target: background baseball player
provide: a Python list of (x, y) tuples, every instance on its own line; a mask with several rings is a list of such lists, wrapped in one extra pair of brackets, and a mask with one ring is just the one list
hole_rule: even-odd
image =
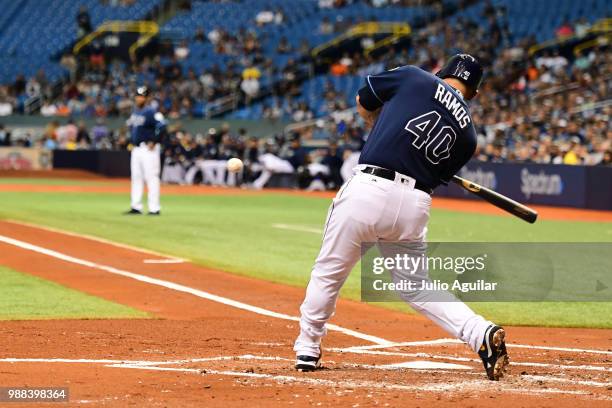
[(160, 203), (160, 169), (161, 165), (160, 148), (161, 135), (165, 126), (164, 117), (153, 106), (148, 105), (149, 91), (145, 86), (137, 88), (135, 99), (135, 108), (127, 123), (131, 133), (131, 143), (133, 147), (131, 151), (131, 209), (125, 214), (142, 214), (143, 207), (142, 202), (142, 197), (144, 190), (144, 184), (146, 183), (148, 194), (148, 215), (159, 215), (161, 210)]
[[(359, 113), (370, 126), (374, 124), (353, 176), (338, 192), (331, 206), (326, 223), (321, 250), (313, 268), (305, 299), (301, 307), (300, 333), (294, 345), (297, 356), (296, 369), (303, 371), (313, 370), (320, 365), (321, 339), (326, 333), (325, 324), (334, 312), (339, 291), (360, 256), (362, 243), (387, 241), (405, 243), (422, 252), (424, 248), (433, 188), (450, 180), (473, 155), (477, 142), (466, 100), (472, 99), (477, 93), (483, 74), (482, 67), (473, 56), (460, 54), (451, 58), (435, 76), (414, 66), (406, 66), (367, 77), (365, 86), (358, 91), (357, 104)], [(504, 330), (481, 317), (449, 293), (441, 300), (439, 293), (412, 291), (400, 294), (406, 302), (454, 336), (466, 342), (482, 358), (488, 377), (496, 381), (503, 375), (508, 363), (504, 339)]]

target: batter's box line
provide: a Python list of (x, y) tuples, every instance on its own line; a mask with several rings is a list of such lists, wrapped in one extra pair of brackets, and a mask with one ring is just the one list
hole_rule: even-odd
[[(440, 339), (422, 341), (400, 342), (385, 345), (378, 344), (361, 346), (354, 346), (342, 349), (338, 349), (349, 352), (363, 350), (370, 350), (405, 347), (429, 346), (451, 344), (466, 344), (462, 341), (457, 339), (447, 338), (442, 338)], [(608, 355), (612, 355), (612, 351), (594, 349), (572, 348), (564, 347), (546, 346), (506, 343), (507, 348), (517, 348), (532, 349), (563, 352), (574, 353), (586, 353)]]
[[(416, 353), (396, 352), (376, 350), (365, 350), (346, 348), (330, 348), (325, 351), (341, 353), (351, 353), (365, 355), (397, 356), (400, 357), (411, 357), (439, 359), (454, 361), (469, 362), (475, 362), (481, 364), (480, 360), (471, 358), (443, 355), (437, 355), (426, 353)], [(612, 372), (612, 368), (590, 365), (568, 365), (544, 363), (532, 362), (520, 362), (512, 360), (511, 359), (510, 366), (524, 366), (529, 367), (552, 368), (562, 370), (583, 370), (605, 372)]]
[[(486, 380), (466, 380), (444, 384), (430, 383), (419, 385), (407, 385), (384, 382), (357, 380), (337, 380), (258, 373), (224, 370), (148, 366), (123, 364), (108, 365), (114, 368), (135, 369), (168, 372), (179, 372), (206, 375), (213, 375), (249, 378), (274, 381), (281, 384), (296, 383), (336, 388), (340, 387), (352, 389), (357, 388), (425, 392), (448, 392), (459, 391), (464, 392), (469, 390), (478, 391), (490, 388), (490, 382)], [(554, 388), (532, 388), (524, 387), (518, 388), (503, 383), (498, 385), (501, 391), (523, 394), (560, 394), (589, 396), (593, 394), (589, 391), (569, 390)], [(596, 395), (594, 399), (610, 399), (605, 396)], [(556, 377), (549, 380), (555, 381)]]
[[(246, 354), (235, 356), (221, 356), (163, 361), (129, 360), (45, 358), (8, 358), (0, 359), (0, 362), (17, 363), (21, 362), (26, 363), (38, 362), (45, 363), (55, 363), (102, 364), (106, 367), (113, 368), (135, 369), (168, 372), (177, 372), (238, 377), (246, 377), (274, 381), (282, 383), (302, 383), (323, 386), (354, 388), (390, 389), (408, 391), (428, 391), (435, 392), (460, 390), (465, 391), (466, 389), (481, 390), (490, 384), (488, 380), (474, 380), (455, 382), (447, 384), (429, 384), (410, 386), (385, 382), (360, 381), (320, 379), (314, 378), (223, 370), (216, 370), (208, 368), (168, 367), (166, 365), (217, 361), (242, 360), (293, 361), (293, 360), (276, 356), (261, 356)], [(558, 389), (554, 388), (514, 388), (510, 385), (500, 384), (505, 392), (522, 393), (547, 394), (552, 393), (574, 395), (590, 395), (590, 392)], [(532, 382), (545, 381), (568, 383), (597, 387), (610, 387), (612, 383), (608, 383), (592, 381), (584, 381), (552, 376), (527, 376), (520, 377)], [(345, 365), (367, 369), (381, 369), (385, 370), (413, 368), (419, 370), (427, 370), (423, 367), (417, 368), (404, 363), (384, 365), (363, 365), (350, 363)], [(609, 399), (608, 397), (597, 395), (596, 399)], [(435, 371), (446, 372), (451, 371), (439, 369)], [(430, 366), (429, 370), (436, 369)]]

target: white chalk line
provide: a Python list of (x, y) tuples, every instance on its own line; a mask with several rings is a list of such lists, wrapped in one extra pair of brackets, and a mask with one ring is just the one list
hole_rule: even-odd
[[(276, 312), (213, 294), (183, 285), (123, 270), (113, 267), (78, 258), (12, 238), (6, 236), (0, 235), (0, 241), (20, 248), (45, 255), (71, 263), (91, 268), (100, 270), (139, 281), (192, 295), (239, 309), (278, 319), (294, 321), (299, 321), (298, 317)], [(328, 324), (327, 328), (359, 339), (382, 345), (391, 344), (392, 342), (379, 337), (366, 334), (339, 326), (334, 324)]]
[[(370, 350), (390, 348), (401, 347), (407, 347), (424, 346), (446, 344), (465, 344), (463, 341), (451, 338), (442, 338), (440, 339), (421, 341), (403, 342), (395, 343), (388, 345), (375, 345), (355, 346), (349, 347), (343, 350), (349, 351)], [(507, 348), (518, 348), (533, 349), (564, 352), (577, 353), (587, 353), (608, 355), (612, 355), (612, 351), (591, 349), (575, 348), (548, 346), (527, 345), (521, 344), (507, 343)]]
[(279, 229), (295, 231), (300, 232), (305, 232), (317, 234), (322, 234), (322, 229), (318, 228), (314, 228), (306, 226), (299, 225), (283, 224), (272, 224), (272, 227)]
[[(115, 368), (135, 369), (166, 372), (177, 372), (238, 377), (244, 377), (268, 380), (284, 383), (289, 382), (324, 386), (350, 388), (388, 389), (406, 391), (432, 391), (430, 392), (480, 390), (489, 388), (490, 382), (486, 380), (471, 380), (444, 384), (432, 383), (410, 386), (387, 382), (354, 380), (334, 380), (227, 370), (217, 370), (206, 368), (169, 367), (168, 365), (190, 364), (203, 362), (243, 360), (276, 361), (288, 362), (294, 360), (276, 356), (263, 356), (247, 354), (235, 356), (219, 356), (211, 357), (161, 361), (102, 359), (33, 358), (6, 358), (0, 359), (0, 363), (34, 363), (38, 362), (51, 363), (101, 364), (106, 367)], [(448, 364), (440, 366), (427, 361), (414, 361), (403, 363), (384, 365), (342, 364), (342, 366), (352, 366), (364, 369), (395, 370), (409, 369), (422, 370), (437, 370), (441, 371), (463, 369), (472, 369), (472, 367)], [(502, 391), (518, 393), (587, 395), (592, 393), (586, 391), (566, 390), (551, 388), (516, 388), (502, 383), (498, 383)], [(575, 380), (552, 376), (524, 375), (520, 377), (532, 382), (547, 381), (582, 385), (594, 387), (609, 387), (612, 383)]]
[[(270, 380), (283, 383), (300, 383), (312, 385), (332, 387), (378, 389), (408, 391), (428, 391), (433, 392), (479, 390), (489, 387), (490, 383), (485, 380), (471, 380), (444, 384), (430, 383), (419, 385), (404, 385), (387, 382), (356, 380), (336, 380), (258, 373), (237, 371), (174, 367), (162, 367), (151, 364), (155, 362), (110, 360), (91, 360), (92, 363), (102, 363), (107, 367), (114, 368), (135, 369), (168, 372), (178, 372), (211, 375), (218, 375), (236, 377), (243, 377)], [(578, 395), (585, 395), (590, 393), (584, 391), (564, 390), (552, 388), (538, 389), (512, 388), (504, 388), (504, 391), (524, 393), (552, 393)], [(83, 363), (88, 361), (81, 359), (0, 359), (0, 362), (28, 362)], [(204, 360), (212, 361), (213, 359), (226, 360), (239, 358), (240, 356), (223, 356), (210, 359), (193, 359), (188, 361), (193, 362)], [(265, 359), (260, 356), (249, 356), (254, 359)], [(381, 368), (374, 366), (367, 366), (366, 368)], [(277, 360), (272, 357), (267, 359)], [(186, 360), (175, 360), (177, 362)], [(172, 362), (161, 362), (167, 364)]]
[[(254, 306), (175, 283), (133, 273), (109, 266), (99, 264), (74, 257), (8, 237), (0, 235), (0, 242), (2, 242), (69, 262), (111, 273), (190, 294), (240, 309), (275, 318), (294, 321), (299, 321), (299, 318)], [(397, 343), (373, 336), (358, 332), (335, 325), (329, 324), (328, 329), (333, 330), (374, 343), (378, 348), (386, 348), (401, 345), (416, 345), (454, 343), (463, 343), (455, 339), (441, 339), (429, 341)], [(370, 354), (391, 355), (408, 357), (425, 356), (432, 358), (443, 358), (448, 360), (465, 361), (479, 361), (474, 359), (448, 356), (434, 356), (423, 353), (397, 353), (368, 350), (363, 347), (336, 349), (340, 352), (352, 352), (362, 354)], [(581, 369), (597, 371), (612, 371), (604, 367), (583, 365), (579, 366), (558, 365), (543, 363), (530, 363), (512, 362), (513, 365), (519, 365), (541, 367), (552, 367), (562, 369)], [(518, 345), (527, 348), (532, 346)], [(544, 349), (548, 347), (536, 346)], [(564, 349), (570, 351), (572, 349)]]
[[(472, 362), (476, 362), (480, 363), (481, 360), (464, 357), (441, 355), (434, 355), (426, 353), (415, 353), (395, 352), (375, 350), (356, 350), (349, 348), (332, 348), (326, 350), (342, 353), (348, 353), (376, 355), (389, 356), (412, 357), (425, 357), (435, 359), (443, 359), (453, 361)], [(612, 368), (602, 366), (582, 365), (566, 365), (546, 363), (526, 362), (517, 362), (511, 359), (510, 366), (517, 366), (543, 367), (565, 370), (582, 370), (595, 371), (612, 372)]]
[[(162, 262), (165, 263), (181, 263), (187, 261), (184, 259), (151, 250), (126, 244), (120, 243), (91, 235), (73, 232), (51, 227), (10, 219), (5, 219), (0, 221), (2, 221), (10, 223), (51, 232), (58, 233), (78, 238), (85, 239), (137, 252), (158, 257), (164, 258), (163, 260), (171, 261), (173, 262)], [(160, 259), (145, 259), (143, 263), (163, 263), (161, 262), (146, 262), (149, 261), (163, 261)]]
[(185, 261), (181, 259), (147, 259), (143, 260), (143, 263), (148, 264), (177, 264), (184, 263)]
[(530, 380), (535, 381), (549, 381), (566, 383), (571, 384), (576, 384), (588, 386), (599, 387), (603, 387), (607, 388), (612, 386), (612, 382), (601, 382), (586, 380), (582, 380), (572, 379), (557, 377), (552, 376), (550, 377), (539, 375), (521, 375), (521, 378)]

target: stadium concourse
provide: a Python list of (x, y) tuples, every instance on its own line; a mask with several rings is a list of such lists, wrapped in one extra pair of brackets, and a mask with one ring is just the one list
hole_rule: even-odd
[[(11, 137), (11, 128), (0, 127), (0, 144), (65, 149), (128, 149), (129, 143), (125, 127), (110, 128), (104, 121), (130, 114), (136, 85), (150, 86), (160, 111), (177, 125), (170, 127), (164, 146), (165, 182), (223, 184), (227, 181), (193, 170), (197, 161), (220, 161), (239, 156), (247, 163), (243, 177), (229, 183), (254, 183), (268, 158), (299, 174), (301, 187), (315, 189), (338, 188), (368, 135), (360, 118), (353, 113), (354, 97), (365, 75), (411, 63), (434, 73), (449, 54), (466, 51), (479, 57), (487, 69), (484, 88), (471, 107), (479, 139), (475, 160), (498, 162), (526, 162), (560, 164), (611, 165), (612, 157), (609, 93), (612, 86), (612, 58), (607, 41), (591, 41), (601, 26), (610, 29), (602, 20), (611, 13), (606, 0), (574, 1), (477, 0), (415, 1), (370, 0), (340, 1), (309, 0), (185, 1), (161, 24), (160, 33), (167, 43), (132, 63), (107, 56), (103, 44), (95, 44), (87, 55), (71, 55), (69, 46), (108, 19), (149, 19), (164, 1), (57, 1), (52, 8), (26, 0), (10, 2), (9, 13), (5, 13), (6, 27), (0, 34), (0, 54), (12, 61), (0, 70), (0, 115), (26, 112), (50, 118), (45, 132)], [(411, 23), (410, 41), (372, 54), (364, 50), (337, 50), (335, 57), (320, 58), (311, 51), (363, 21)], [(224, 127), (190, 132), (180, 127), (180, 119), (212, 115), (222, 118), (298, 122), (284, 133), (256, 139), (243, 130)], [(39, 29), (38, 20), (53, 21), (54, 32)], [(27, 103), (34, 98), (40, 101), (39, 109), (31, 113)], [(581, 44), (589, 39), (591, 46), (568, 48), (566, 43)], [(86, 125), (82, 119), (96, 119), (96, 125)]]

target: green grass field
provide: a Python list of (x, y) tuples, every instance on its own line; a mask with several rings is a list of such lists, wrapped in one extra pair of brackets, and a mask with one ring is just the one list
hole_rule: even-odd
[(92, 296), (37, 277), (25, 274), (0, 266), (0, 320), (50, 319), (59, 318), (144, 318), (149, 317), (146, 313)]
[[(304, 286), (308, 280), (312, 263), (320, 247), (320, 234), (275, 228), (274, 224), (283, 224), (317, 230), (322, 228), (330, 200), (315, 197), (285, 196), (277, 194), (245, 196), (194, 196), (166, 195), (162, 197), (163, 217), (128, 217), (120, 215), (129, 205), (128, 195), (89, 193), (76, 194), (0, 192), (0, 218), (10, 218), (92, 235), (189, 259), (198, 264), (235, 273), (296, 286)], [(485, 242), (612, 242), (612, 223), (574, 222), (541, 220), (532, 226), (511, 217), (462, 213), (433, 209), (428, 236), (430, 241)], [(612, 303), (473, 303), (474, 309), (503, 324), (598, 327), (612, 327)], [(360, 299), (359, 271), (355, 270), (343, 288), (342, 296), (353, 299)], [(393, 303), (380, 306), (408, 310), (405, 305)]]

